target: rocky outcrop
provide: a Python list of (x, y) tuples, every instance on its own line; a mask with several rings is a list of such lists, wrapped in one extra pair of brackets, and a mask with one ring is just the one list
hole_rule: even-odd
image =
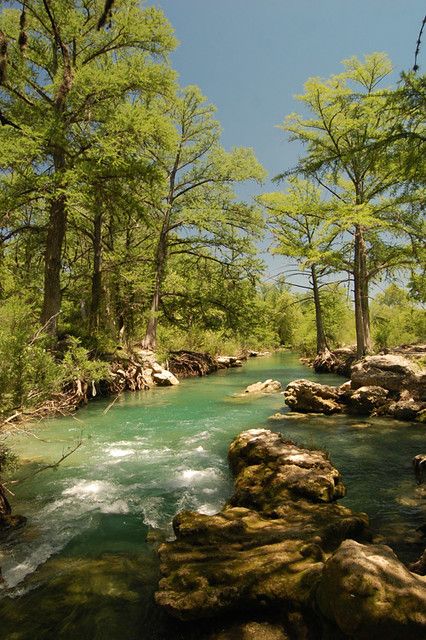
[(263, 382), (260, 381), (250, 385), (245, 389), (245, 393), (273, 393), (281, 390), (282, 386), (280, 382), (272, 379), (269, 379)]
[[(230, 444), (229, 462), (235, 478), (235, 493), (220, 513), (210, 516), (186, 511), (176, 515), (173, 524), (177, 540), (163, 544), (159, 549), (162, 576), (155, 600), (172, 615), (182, 620), (213, 618), (220, 620), (221, 630), (213, 632), (208, 640), (243, 639), (284, 640), (288, 638), (333, 638), (359, 640), (384, 637), (388, 640), (418, 640), (426, 635), (426, 578), (420, 575), (424, 562), (423, 556), (416, 565), (417, 574), (407, 569), (387, 546), (369, 544), (368, 519), (364, 513), (354, 513), (336, 502), (345, 492), (340, 475), (324, 452), (300, 447), (271, 431), (260, 429), (243, 432)], [(232, 619), (233, 612), (239, 622)]]
[(314, 412), (330, 414), (342, 411), (341, 393), (338, 388), (319, 384), (308, 380), (300, 379), (292, 382), (286, 387), (284, 394), (285, 402), (292, 410), (300, 412)]
[(390, 416), (401, 420), (416, 421), (426, 421), (426, 372), (416, 364), (398, 355), (389, 355), (367, 356), (352, 366), (350, 381), (338, 387), (323, 385), (306, 380), (297, 380), (290, 383), (284, 393), (286, 404), (295, 411), (310, 413), (326, 413), (347, 412), (359, 415), (377, 415)]
[(352, 393), (347, 393), (347, 399), (349, 411), (358, 415), (370, 415), (380, 407), (386, 404), (389, 393), (388, 390), (378, 386), (362, 386)]
[(300, 611), (311, 603), (320, 580), (325, 560), (347, 536), (368, 540), (368, 517), (364, 514), (356, 514), (336, 502), (345, 492), (341, 477), (324, 452), (311, 450), (298, 446), (267, 430), (260, 429), (243, 432), (232, 443), (229, 450), (229, 462), (235, 478), (235, 493), (219, 514), (211, 516), (186, 511), (177, 515), (173, 522), (176, 540), (162, 545), (159, 549), (162, 576), (155, 600), (171, 614), (184, 620), (216, 616), (235, 610), (253, 611), (266, 606), (277, 606)]
[(374, 638), (386, 638), (386, 640), (418, 640), (426, 636), (426, 579), (411, 572), (401, 563), (389, 547), (382, 545), (365, 545), (346, 539), (332, 556), (326, 561), (316, 596), (320, 610), (325, 617), (334, 622), (345, 636), (359, 640), (370, 640)]
[(410, 391), (414, 399), (426, 399), (426, 373), (421, 371), (418, 366), (400, 355), (390, 355), (383, 355), (367, 356), (352, 366), (351, 372), (351, 387), (356, 390), (360, 387), (367, 386), (377, 386), (392, 392), (399, 393), (404, 390)]
[(215, 358), (219, 368), (237, 368), (243, 366), (243, 361), (241, 357), (231, 356), (222, 355)]

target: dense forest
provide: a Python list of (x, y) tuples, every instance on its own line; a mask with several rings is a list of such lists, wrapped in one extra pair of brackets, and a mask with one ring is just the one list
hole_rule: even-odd
[[(168, 57), (176, 45), (173, 29), (161, 11), (153, 7), (141, 8), (137, 0), (103, 1), (38, 0), (6, 3), (0, 17), (0, 399), (3, 414), (22, 405), (33, 405), (77, 375), (95, 379), (105, 375), (104, 355), (136, 343), (163, 356), (179, 348), (236, 354), (243, 349), (289, 346), (307, 355), (356, 341), (358, 355), (402, 343), (426, 339), (424, 116), (426, 79), (416, 70), (402, 74), (396, 86), (387, 81), (393, 67), (384, 53), (344, 60), (342, 72), (327, 79), (309, 78), (300, 97), (300, 112), (287, 116), (281, 128), (291, 140), (300, 142), (304, 150), (297, 164), (276, 177), (277, 192), (265, 193), (262, 184), (267, 175), (250, 148), (223, 149), (215, 109), (196, 86), (181, 87)], [(272, 278), (259, 256), (259, 244), (264, 236), (273, 237), (269, 250), (284, 257), (286, 266), (279, 278)], [(239, 185), (248, 181), (257, 184), (258, 196), (246, 203), (237, 196)]]

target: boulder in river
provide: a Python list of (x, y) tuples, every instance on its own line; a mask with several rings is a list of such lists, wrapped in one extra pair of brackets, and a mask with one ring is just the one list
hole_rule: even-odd
[(281, 390), (282, 386), (280, 382), (272, 379), (269, 379), (263, 382), (260, 381), (250, 385), (245, 389), (245, 393), (273, 393)]
[(219, 514), (211, 516), (187, 511), (178, 514), (173, 521), (176, 540), (162, 545), (159, 549), (162, 576), (155, 600), (170, 613), (183, 620), (219, 616), (228, 611), (248, 611), (252, 621), (253, 612), (260, 607), (273, 606), (298, 609), (308, 606), (319, 583), (326, 558), (348, 537), (368, 540), (368, 517), (335, 503), (345, 492), (339, 473), (333, 466), (324, 452), (310, 450), (285, 440), (281, 435), (264, 429), (243, 432), (232, 443), (229, 450), (229, 462), (235, 477), (235, 493)]
[(379, 386), (391, 392), (400, 392), (405, 389), (411, 390), (416, 396), (423, 395), (426, 391), (424, 387), (426, 380), (419, 367), (413, 362), (407, 359), (402, 356), (389, 354), (390, 355), (381, 355), (367, 356), (352, 366), (351, 373), (351, 383), (352, 389), (357, 389), (364, 386)]
[(400, 420), (415, 421), (426, 421), (426, 371), (417, 364), (398, 355), (388, 355), (368, 356), (352, 365), (351, 380), (338, 387), (320, 384), (307, 380), (295, 380), (288, 385), (284, 393), (286, 404), (295, 411), (306, 413), (312, 412), (329, 414), (342, 411), (358, 415), (380, 415), (393, 417)]
[(173, 373), (167, 370), (163, 369), (161, 372), (155, 373), (152, 376), (156, 384), (160, 386), (172, 386), (180, 384), (178, 380)]
[(338, 628), (348, 637), (358, 640), (370, 640), (374, 638), (386, 638), (386, 640), (417, 640), (426, 637), (426, 579), (411, 572), (402, 564), (390, 548), (384, 545), (362, 545), (353, 540), (345, 540), (334, 554), (326, 561), (316, 596), (316, 600), (323, 615), (337, 624)]
[(342, 411), (341, 394), (337, 388), (331, 386), (319, 384), (308, 380), (300, 379), (292, 382), (288, 385), (284, 393), (285, 402), (292, 410), (300, 412), (314, 412), (330, 414)]
[(358, 415), (370, 415), (380, 407), (381, 407), (386, 403), (389, 394), (388, 390), (378, 386), (364, 386), (357, 389), (357, 390), (348, 395), (348, 405), (350, 411)]

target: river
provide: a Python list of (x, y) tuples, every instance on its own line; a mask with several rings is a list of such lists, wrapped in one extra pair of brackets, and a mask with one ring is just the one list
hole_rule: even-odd
[(418, 528), (425, 523), (425, 506), (415, 482), (410, 460), (424, 449), (424, 425), (387, 420), (313, 416), (274, 421), (267, 418), (278, 411), (285, 412), (282, 394), (259, 397), (237, 396), (248, 384), (268, 378), (279, 379), (284, 386), (293, 379), (304, 377), (327, 383), (341, 384), (343, 380), (334, 376), (318, 376), (302, 365), (293, 354), (279, 353), (269, 357), (250, 359), (243, 368), (222, 371), (207, 378), (183, 380), (179, 386), (125, 394), (106, 412), (109, 402), (99, 399), (77, 413), (75, 417), (48, 420), (25, 434), (16, 434), (10, 443), (25, 463), (21, 475), (55, 461), (81, 438), (83, 444), (55, 470), (46, 470), (16, 488), (13, 511), (28, 516), (28, 526), (14, 533), (0, 551), (0, 564), (5, 582), (0, 594), (0, 638), (11, 640), (84, 640), (134, 640), (172, 640), (185, 637), (152, 602), (158, 575), (158, 565), (154, 548), (156, 541), (172, 537), (171, 519), (181, 509), (193, 509), (209, 515), (219, 510), (233, 489), (225, 454), (234, 435), (247, 428), (266, 427), (279, 431), (299, 442), (328, 449), (334, 464), (341, 470), (348, 493), (342, 504), (368, 513), (374, 530), (406, 560), (412, 560), (422, 551)]

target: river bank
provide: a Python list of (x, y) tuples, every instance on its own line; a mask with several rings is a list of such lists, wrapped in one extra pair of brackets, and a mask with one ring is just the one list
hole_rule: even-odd
[[(209, 636), (211, 625), (177, 626), (152, 603), (159, 576), (154, 544), (172, 536), (171, 518), (184, 508), (211, 515), (219, 511), (232, 492), (232, 480), (227, 463), (227, 447), (236, 434), (248, 428), (268, 427), (278, 430), (293, 440), (328, 450), (335, 466), (342, 472), (348, 495), (341, 502), (355, 511), (367, 511), (373, 530), (407, 562), (415, 561), (422, 551), (421, 526), (425, 523), (424, 503), (416, 484), (410, 461), (424, 446), (424, 426), (385, 419), (358, 418), (351, 416), (294, 416), (284, 406), (282, 394), (253, 397), (241, 394), (247, 385), (269, 378), (280, 380), (284, 387), (294, 379), (305, 377), (330, 384), (339, 384), (339, 377), (318, 374), (300, 365), (296, 354), (278, 353), (266, 358), (251, 358), (244, 367), (219, 371), (207, 379), (196, 377), (182, 380), (180, 386), (123, 394), (105, 415), (110, 401), (101, 399), (80, 409), (75, 417), (52, 419), (36, 427), (33, 435), (17, 433), (12, 445), (24, 463), (23, 475), (59, 458), (63, 450), (83, 435), (83, 445), (57, 469), (38, 474), (32, 482), (16, 486), (16, 495), (11, 501), (15, 511), (28, 515), (28, 525), (11, 536), (1, 552), (0, 564), (5, 581), (0, 608), (3, 635), (21, 640), (45, 640), (47, 627), (52, 636), (74, 640), (81, 637), (135, 640), (143, 633), (146, 640), (177, 640)], [(279, 410), (289, 418), (278, 424), (267, 419)]]

